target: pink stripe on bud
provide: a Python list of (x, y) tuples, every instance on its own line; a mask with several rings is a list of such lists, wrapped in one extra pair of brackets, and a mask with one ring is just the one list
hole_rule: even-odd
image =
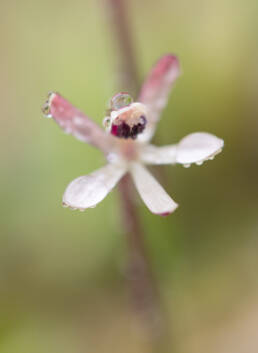
[(42, 110), (46, 117), (52, 117), (62, 128), (65, 132), (74, 135), (78, 139), (82, 141), (93, 145), (101, 150), (105, 153), (108, 153), (112, 147), (114, 140), (112, 136), (108, 136), (103, 129), (102, 129), (89, 118), (59, 94), (54, 92), (50, 92), (48, 96), (47, 102), (43, 105)]
[(146, 105), (148, 109), (148, 117), (147, 115), (148, 125), (146, 130), (146, 134), (150, 140), (155, 130), (156, 124), (158, 121), (162, 112), (166, 105), (172, 87), (175, 81), (180, 74), (180, 68), (179, 61), (177, 57), (171, 54), (167, 54), (159, 59), (155, 66), (152, 69), (146, 79), (141, 89), (138, 101)]
[[(147, 91), (159, 88), (163, 88), (165, 83), (170, 84), (168, 85), (172, 84), (174, 79), (176, 79), (179, 74), (180, 69), (179, 66), (179, 62), (176, 56), (172, 55), (169, 54), (162, 57), (153, 68), (150, 73), (148, 80), (145, 83), (142, 90), (142, 97), (147, 96), (151, 93)], [(153, 91), (152, 94), (154, 93)], [(158, 93), (157, 91), (156, 94)]]

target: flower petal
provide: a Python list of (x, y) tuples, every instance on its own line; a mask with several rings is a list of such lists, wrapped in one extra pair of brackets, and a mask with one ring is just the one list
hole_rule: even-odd
[(170, 197), (154, 177), (150, 173), (145, 167), (138, 163), (133, 163), (131, 167), (131, 171), (135, 185), (142, 199), (151, 212), (158, 215), (165, 216), (173, 212), (178, 206)]
[(63, 198), (63, 205), (68, 206), (74, 209), (78, 209), (83, 210), (87, 208), (94, 207), (107, 196), (107, 195), (114, 187), (120, 179), (126, 172), (126, 167), (121, 165), (113, 164), (107, 164), (106, 166), (88, 175), (82, 176), (77, 178), (70, 183), (66, 189)]
[(89, 118), (81, 112), (64, 98), (57, 93), (50, 93), (47, 101), (42, 109), (46, 117), (53, 117), (56, 122), (61, 126), (66, 133), (70, 133), (78, 139), (82, 141), (93, 145), (101, 150), (105, 153), (109, 151), (113, 143), (114, 138), (105, 133), (105, 131), (96, 124)]
[(147, 106), (148, 111), (147, 120), (147, 125), (144, 133), (139, 137), (139, 141), (146, 141), (150, 140), (153, 135), (155, 131), (156, 123), (158, 122), (161, 113), (165, 106), (166, 106), (170, 91), (175, 81), (180, 73), (180, 67), (179, 62), (176, 56), (168, 54), (160, 58), (147, 77), (141, 89), (138, 100)]
[(209, 133), (202, 132), (193, 133), (188, 135), (182, 139), (179, 143), (177, 147), (176, 162), (182, 164), (186, 166), (190, 165), (192, 163), (202, 164), (202, 162), (209, 159), (213, 159), (215, 155), (219, 153), (222, 149), (224, 145), (224, 141), (221, 139)]
[(141, 161), (147, 164), (161, 165), (162, 164), (172, 164), (176, 163), (176, 158), (177, 146), (175, 145), (171, 145), (159, 147), (152, 145), (143, 145), (142, 149), (141, 150), (140, 157)]

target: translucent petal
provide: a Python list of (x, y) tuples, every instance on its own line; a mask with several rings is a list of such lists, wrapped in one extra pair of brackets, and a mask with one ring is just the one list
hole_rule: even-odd
[(114, 138), (111, 136), (105, 133), (106, 132), (91, 120), (91, 119), (81, 112), (63, 97), (57, 93), (53, 92), (49, 94), (48, 99), (44, 105), (42, 110), (46, 117), (52, 117), (60, 126), (65, 132), (71, 134), (81, 141), (91, 144), (103, 151), (104, 153), (108, 153), (114, 143)]
[(164, 164), (172, 164), (176, 163), (176, 156), (177, 146), (175, 145), (171, 145), (159, 147), (152, 145), (144, 145), (141, 150), (140, 157), (141, 161), (142, 161), (147, 164), (159, 165)]
[(143, 134), (138, 137), (139, 141), (146, 141), (150, 140), (153, 135), (155, 131), (156, 125), (160, 118), (162, 111), (166, 105), (168, 100), (169, 95), (175, 81), (180, 74), (180, 67), (179, 62), (176, 56), (168, 54), (160, 58), (156, 64), (152, 69), (146, 79), (141, 89), (138, 100), (147, 106), (147, 125), (145, 130)]
[(192, 163), (195, 163), (200, 165), (203, 161), (211, 159), (217, 154), (221, 151), (224, 145), (224, 141), (216, 136), (209, 133), (202, 132), (193, 133), (188, 135), (181, 140), (177, 146), (176, 162), (188, 166)]
[(133, 163), (131, 167), (131, 173), (133, 177), (134, 182), (139, 193), (142, 199), (151, 212), (158, 215), (165, 216), (173, 212), (178, 206), (171, 198), (162, 187), (158, 182), (150, 173), (145, 167), (138, 163)]
[(68, 206), (72, 208), (83, 210), (87, 208), (95, 207), (98, 203), (104, 199), (107, 195), (114, 187), (120, 179), (126, 172), (126, 167), (121, 165), (113, 164), (107, 164), (106, 166), (88, 175), (81, 176), (72, 181), (67, 187), (63, 196), (63, 205)]

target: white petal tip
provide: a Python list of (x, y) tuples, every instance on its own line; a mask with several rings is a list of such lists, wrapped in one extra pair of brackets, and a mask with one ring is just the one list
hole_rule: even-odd
[(63, 201), (62, 204), (63, 207), (66, 208), (67, 208), (73, 211), (76, 210), (82, 212), (83, 212), (88, 209), (90, 208), (94, 208), (97, 206), (95, 205), (90, 205), (86, 207), (84, 207), (77, 205), (78, 206), (73, 205), (66, 201)]
[(167, 211), (160, 213), (154, 213), (154, 214), (162, 217), (166, 217), (170, 215), (177, 209), (179, 205), (177, 204), (175, 204), (173, 209), (171, 209)]
[[(77, 210), (81, 212), (83, 212), (87, 209), (85, 208), (81, 208), (75, 207), (66, 203), (65, 203), (63, 200), (62, 205), (64, 208), (68, 208), (73, 211), (73, 210)], [(93, 207), (95, 207), (94, 205)]]
[(131, 170), (134, 182), (137, 189), (141, 197), (145, 204), (153, 214), (165, 216), (173, 212), (178, 206), (166, 192), (158, 182), (149, 172), (142, 164), (134, 163)]
[(197, 165), (201, 165), (205, 161), (214, 159), (217, 154), (221, 152), (225, 142), (221, 139), (211, 134), (207, 133), (194, 133), (189, 135), (188, 135), (179, 142), (177, 149), (177, 155), (176, 157), (177, 163), (183, 164), (187, 169), (193, 162)]
[(95, 208), (98, 203), (102, 201), (113, 188), (117, 183), (122, 176), (126, 172), (126, 168), (123, 166), (112, 164), (107, 164), (107, 165), (94, 172), (90, 174), (79, 177), (72, 181), (67, 187), (64, 193), (63, 198), (63, 206), (82, 211), (89, 208)]

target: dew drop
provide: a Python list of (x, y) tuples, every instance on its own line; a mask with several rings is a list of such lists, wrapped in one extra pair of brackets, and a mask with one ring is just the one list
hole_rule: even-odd
[(42, 107), (42, 111), (45, 117), (48, 118), (52, 118), (51, 109), (50, 104), (51, 106), (51, 101), (54, 95), (54, 93), (53, 92), (49, 92), (48, 97), (46, 101)]
[(107, 130), (110, 126), (111, 121), (110, 117), (105, 117), (103, 120), (103, 125)]
[(42, 111), (44, 115), (44, 117), (48, 118), (52, 118), (52, 116), (50, 112), (50, 106), (48, 101), (43, 105), (42, 110)]
[(111, 110), (118, 110), (131, 104), (133, 101), (132, 97), (127, 93), (125, 92), (121, 92), (112, 97), (110, 104)]

